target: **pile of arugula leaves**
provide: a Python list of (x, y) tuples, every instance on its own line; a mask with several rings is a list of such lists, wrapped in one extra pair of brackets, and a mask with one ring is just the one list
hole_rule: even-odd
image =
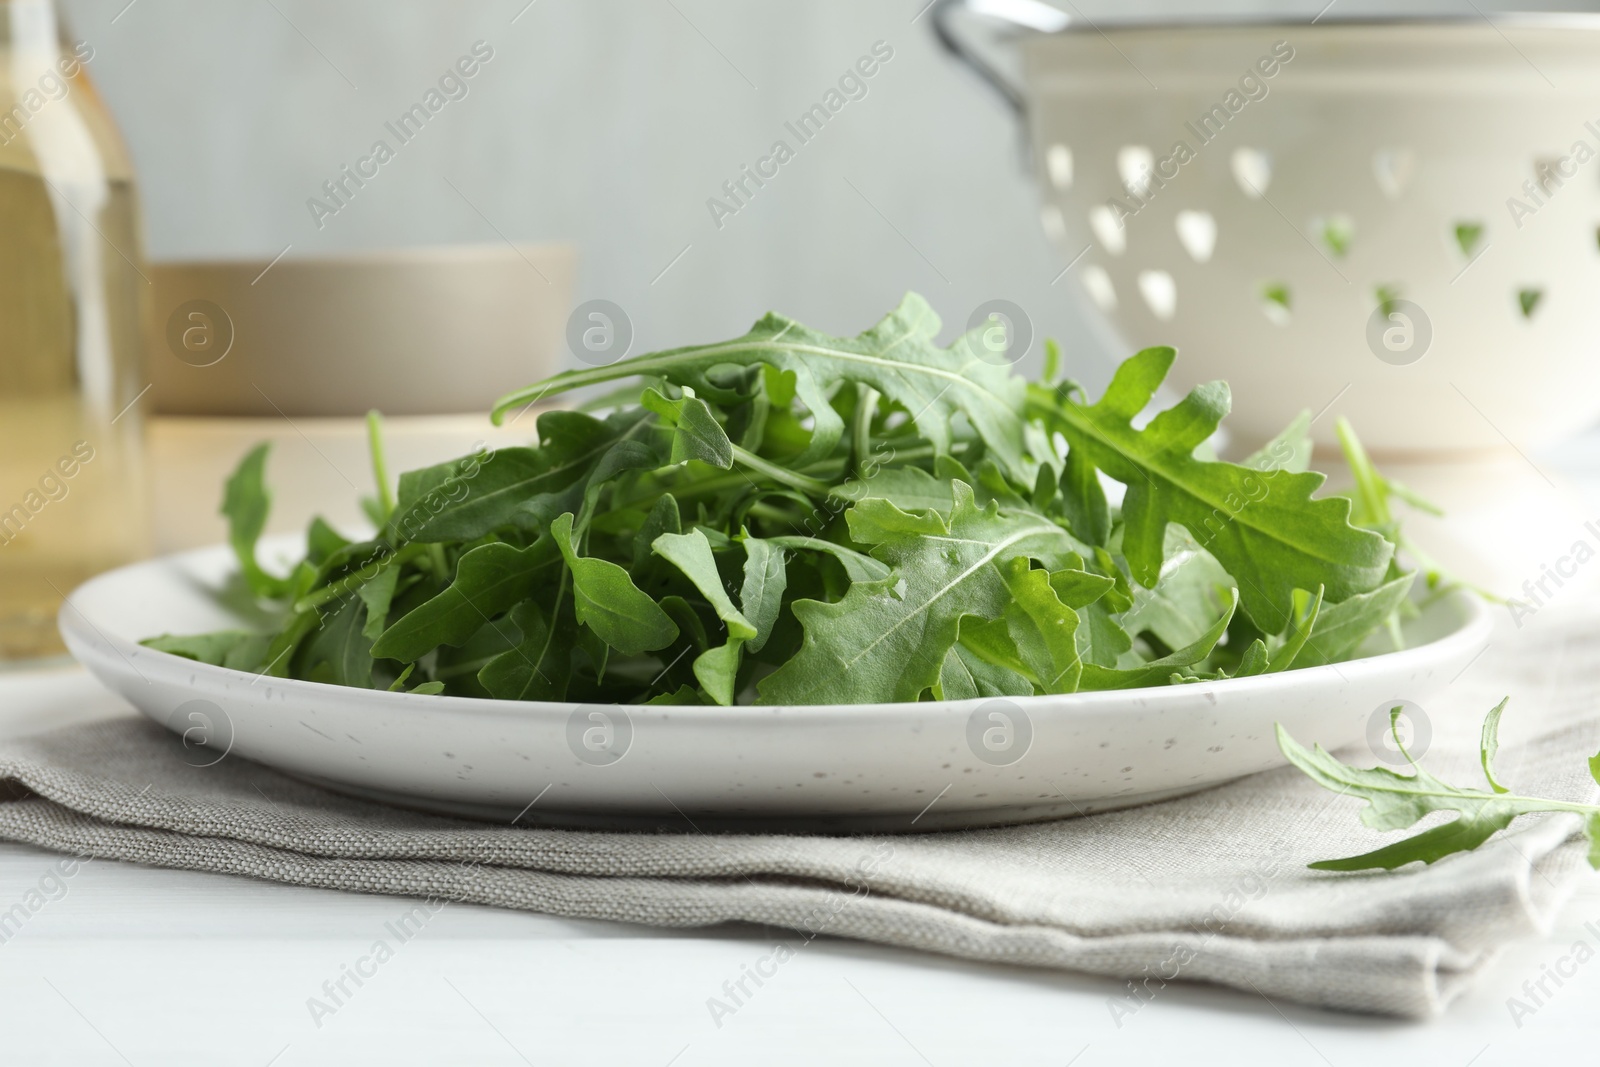
[[(278, 613), (273, 632), (153, 637), (148, 647), (235, 669), (342, 685), (511, 699), (641, 703), (863, 703), (1116, 689), (1263, 674), (1347, 659), (1375, 632), (1396, 630), (1415, 574), (1397, 565), (1389, 486), (1341, 426), (1357, 485), (1352, 496), (1316, 495), (1325, 478), (1309, 470), (1308, 416), (1241, 465), (1214, 461), (1206, 444), (1231, 405), (1225, 383), (1204, 384), (1144, 424), (1137, 421), (1175, 360), (1172, 348), (1148, 348), (1127, 359), (1096, 403), (1059, 375), (1059, 349), (1049, 344), (1043, 382), (1013, 376), (987, 328), (938, 347), (939, 318), (912, 293), (876, 326), (853, 338), (832, 337), (771, 313), (735, 340), (643, 355), (608, 366), (569, 371), (502, 398), (495, 419), (568, 390), (633, 380), (578, 410), (546, 410), (537, 417), (537, 446), (496, 448), (388, 480), (377, 419), (370, 420), (377, 495), (364, 503), (376, 533), (354, 542), (315, 519), (303, 558), (286, 577), (270, 573), (255, 556), (269, 510), (264, 445), (249, 453), (228, 482), (223, 506), (247, 590)], [(1125, 487), (1119, 507), (1107, 500), (1107, 479)]]

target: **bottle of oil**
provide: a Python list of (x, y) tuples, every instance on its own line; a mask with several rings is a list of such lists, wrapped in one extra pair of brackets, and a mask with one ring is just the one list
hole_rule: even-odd
[(0, 665), (61, 654), (55, 614), (74, 586), (99, 571), (146, 554), (149, 537), (142, 464), (142, 329), (149, 299), (131, 166), (108, 113), (88, 79), (93, 47), (64, 38), (51, 0), (0, 0)]

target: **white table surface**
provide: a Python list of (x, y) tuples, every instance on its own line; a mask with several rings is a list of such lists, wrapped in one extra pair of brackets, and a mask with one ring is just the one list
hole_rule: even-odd
[[(1488, 1067), (1501, 1064), (1594, 1062), (1600, 955), (1583, 965), (1536, 1014), (1515, 1025), (1505, 1001), (1582, 941), (1600, 951), (1600, 877), (1585, 882), (1548, 937), (1515, 944), (1442, 1019), (1422, 1024), (1337, 1015), (1216, 988), (1171, 986), (1119, 1027), (1106, 1006), (1119, 984), (1088, 976), (1002, 968), (824, 938), (807, 946), (719, 1027), (705, 1002), (770, 949), (781, 932), (753, 928), (670, 931), (453, 905), (436, 915), (333, 1014), (315, 1021), (307, 1003), (412, 905), (403, 898), (340, 893), (104, 861), (88, 862), (66, 882), (67, 888), (0, 945), (0, 1065), (205, 1065), (215, 1067), (314, 1064), (629, 1064), (643, 1067), (841, 1063), (1075, 1065), (1146, 1063)], [(0, 738), (117, 713), (122, 704), (76, 669), (0, 675)], [(36, 886), (59, 857), (31, 847), (0, 845), (0, 914)]]

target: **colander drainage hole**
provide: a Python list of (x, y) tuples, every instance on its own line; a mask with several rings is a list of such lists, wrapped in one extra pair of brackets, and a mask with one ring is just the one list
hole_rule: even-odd
[(1108, 273), (1099, 265), (1091, 264), (1084, 267), (1081, 273), (1082, 282), (1092, 300), (1101, 311), (1108, 312), (1112, 311), (1117, 307), (1118, 301), (1116, 291)]
[(1281, 282), (1268, 282), (1261, 285), (1259, 293), (1262, 309), (1267, 318), (1275, 324), (1282, 326), (1288, 325), (1290, 318), (1290, 294), (1288, 286)]
[(1230, 157), (1230, 162), (1232, 173), (1241, 190), (1252, 199), (1261, 199), (1272, 179), (1273, 174), (1271, 155), (1264, 150), (1243, 147), (1235, 150)]
[(1542, 300), (1545, 291), (1538, 288), (1524, 288), (1518, 291), (1518, 303), (1524, 319), (1531, 319), (1536, 309)]
[(1457, 221), (1453, 229), (1455, 240), (1463, 256), (1470, 259), (1481, 242), (1484, 232), (1484, 226), (1481, 222), (1473, 221)]
[(1217, 238), (1217, 224), (1210, 212), (1195, 210), (1181, 210), (1175, 216), (1175, 226), (1178, 238), (1185, 249), (1197, 263), (1206, 263), (1211, 259)]
[(1176, 289), (1175, 282), (1171, 274), (1162, 270), (1147, 270), (1139, 273), (1137, 279), (1139, 289), (1150, 311), (1159, 319), (1165, 321), (1171, 319), (1175, 313), (1176, 299)]
[(1314, 218), (1310, 221), (1310, 228), (1317, 241), (1335, 258), (1343, 258), (1348, 254), (1353, 238), (1354, 227), (1353, 220), (1347, 215), (1340, 214)]

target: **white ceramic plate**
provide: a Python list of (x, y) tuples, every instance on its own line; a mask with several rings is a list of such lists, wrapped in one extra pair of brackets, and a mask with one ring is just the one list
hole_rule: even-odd
[(97, 577), (78, 589), (61, 611), (60, 626), (68, 647), (98, 678), (151, 718), (185, 737), (185, 757), (198, 766), (242, 756), (341, 791), (428, 810), (545, 825), (840, 830), (911, 831), (1041, 820), (1121, 807), (1187, 793), (1281, 764), (1272, 725), (1282, 721), (1298, 740), (1336, 747), (1354, 742), (1399, 699), (1425, 704), (1482, 650), (1491, 626), (1486, 606), (1465, 593), (1435, 603), (1407, 629), (1408, 649), (1340, 664), (1238, 680), (1132, 691), (937, 703), (779, 707), (623, 707), (409, 695), (258, 676), (198, 663), (138, 646), (141, 637), (250, 625), (249, 617), (227, 607), (222, 591), (234, 565), (228, 549), (219, 546), (132, 565)]

